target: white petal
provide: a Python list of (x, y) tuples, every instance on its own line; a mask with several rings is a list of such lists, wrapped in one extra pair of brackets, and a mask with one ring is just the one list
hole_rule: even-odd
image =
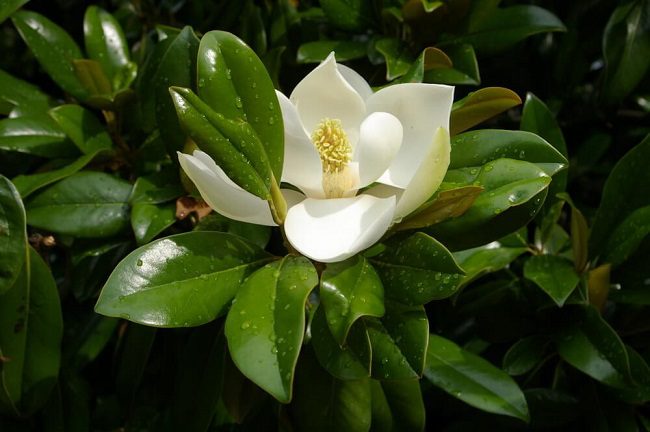
[(413, 167), (418, 166), (426, 154), (436, 129), (440, 126), (449, 131), (449, 120), (453, 96), (453, 87), (442, 85), (409, 83), (399, 84), (384, 88), (369, 97), (366, 101), (368, 112), (383, 111), (394, 115), (401, 121), (404, 131), (403, 144), (390, 167), (378, 181), (398, 187), (404, 188), (409, 184), (414, 174)]
[(194, 156), (178, 153), (178, 157), (182, 168), (198, 189), (202, 197), (210, 207), (219, 213), (232, 219), (255, 224), (272, 226), (276, 225), (272, 218), (268, 202), (242, 189), (229, 179), (220, 167), (206, 154), (200, 151), (195, 151)]
[(399, 150), (402, 143), (403, 130), (400, 122), (396, 117), (391, 114), (383, 112), (374, 112), (365, 119), (361, 125), (359, 142), (355, 149), (354, 160), (358, 161), (359, 165), (359, 176), (360, 182), (359, 187), (364, 187), (375, 181), (388, 169)]
[(281, 192), (286, 202), (288, 209), (303, 201), (307, 197), (301, 193), (297, 191), (290, 189), (281, 189)]
[(310, 197), (319, 198), (325, 198), (322, 186), (322, 167), (320, 157), (316, 148), (309, 137), (305, 133), (295, 108), (289, 99), (281, 93), (276, 91), (283, 117), (285, 136), (282, 180), (299, 188)]
[(395, 221), (397, 222), (412, 212), (429, 199), (439, 187), (445, 176), (450, 160), (450, 138), (449, 133), (446, 129), (438, 128), (435, 133), (434, 138), (428, 150), (407, 187), (401, 195), (398, 200), (395, 212)]
[(357, 92), (364, 100), (373, 94), (373, 90), (365, 79), (358, 73), (352, 69), (342, 64), (337, 64), (338, 70), (344, 78)]
[(357, 92), (344, 78), (338, 70), (333, 53), (301, 81), (297, 85), (289, 98), (296, 108), (307, 134), (310, 135), (324, 118), (339, 119), (352, 145), (357, 142), (359, 126), (363, 120), (366, 112), (364, 100)]
[(291, 208), (288, 212), (285, 224), (285, 232), (290, 243), (302, 254), (317, 261), (324, 262), (335, 262), (343, 260), (371, 246), (381, 238), (392, 222), (395, 205), (395, 197), (383, 199), (364, 194), (351, 198), (320, 200), (309, 198)]

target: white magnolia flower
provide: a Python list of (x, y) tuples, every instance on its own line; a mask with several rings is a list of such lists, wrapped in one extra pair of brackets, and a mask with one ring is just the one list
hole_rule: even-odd
[[(381, 238), (390, 226), (419, 207), (437, 190), (449, 166), (450, 148), (448, 127), (454, 87), (431, 84), (399, 84), (384, 88), (375, 93), (361, 76), (346, 66), (337, 64), (333, 53), (297, 85), (289, 98), (278, 92), (285, 130), (285, 145), (282, 181), (299, 189), (302, 193), (287, 189), (281, 190), (289, 206), (284, 226), (287, 238), (293, 247), (306, 256), (321, 262), (341, 261), (371, 246)], [(267, 202), (245, 191), (231, 181), (207, 154), (196, 150), (193, 155), (178, 154), (181, 165), (210, 207), (229, 218), (257, 224), (275, 225)]]

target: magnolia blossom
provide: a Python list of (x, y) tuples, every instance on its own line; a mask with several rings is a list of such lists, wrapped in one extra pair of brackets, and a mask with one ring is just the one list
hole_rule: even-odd
[[(334, 262), (343, 260), (371, 246), (383, 236), (390, 226), (418, 208), (437, 190), (449, 166), (450, 150), (448, 126), (454, 87), (440, 85), (411, 83), (392, 85), (374, 93), (366, 81), (352, 69), (336, 63), (333, 53), (297, 85), (289, 98), (278, 92), (285, 130), (284, 160), (282, 181), (300, 190), (281, 189), (289, 207), (283, 229), (288, 240), (294, 248), (304, 255), (319, 262)], [(207, 154), (196, 150), (193, 155), (178, 154), (181, 165), (210, 207), (230, 218), (256, 224), (275, 225), (267, 202), (245, 191), (231, 181)]]

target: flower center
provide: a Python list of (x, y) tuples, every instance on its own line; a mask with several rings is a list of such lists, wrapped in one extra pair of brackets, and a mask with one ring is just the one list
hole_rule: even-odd
[(345, 132), (342, 127), (341, 120), (325, 118), (319, 124), (313, 133), (311, 138), (320, 155), (323, 171), (325, 173), (340, 173), (347, 165), (351, 159), (350, 155), (352, 151), (349, 141)]

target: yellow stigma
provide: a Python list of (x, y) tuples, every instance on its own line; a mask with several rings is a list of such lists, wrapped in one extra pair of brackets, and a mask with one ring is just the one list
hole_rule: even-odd
[(338, 173), (344, 170), (350, 161), (352, 149), (346, 134), (343, 129), (340, 120), (325, 118), (318, 125), (312, 135), (312, 141), (319, 152), (322, 164), (323, 172), (328, 173)]

